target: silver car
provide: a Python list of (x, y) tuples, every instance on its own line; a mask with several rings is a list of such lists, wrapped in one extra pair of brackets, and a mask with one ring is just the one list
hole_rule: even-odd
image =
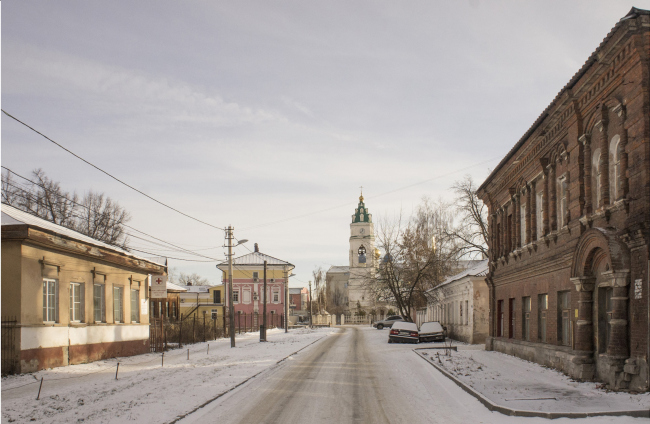
[(445, 328), (441, 326), (440, 322), (426, 322), (421, 325), (419, 331), (419, 338), (420, 342), (439, 341), (444, 342), (446, 333)]
[(373, 327), (375, 327), (380, 330), (386, 327), (388, 328), (392, 328), (393, 324), (397, 322), (401, 322), (405, 321), (402, 316), (396, 315), (398, 316), (390, 316), (383, 320), (373, 323)]

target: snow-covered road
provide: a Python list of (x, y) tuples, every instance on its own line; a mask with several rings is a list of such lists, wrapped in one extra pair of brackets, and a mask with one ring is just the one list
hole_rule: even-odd
[[(412, 345), (387, 344), (387, 332), (365, 327), (344, 327), (340, 333), (331, 336), (286, 361), (282, 366), (262, 375), (183, 419), (181, 424), (200, 423), (276, 423), (280, 422), (339, 423), (363, 422), (368, 423), (541, 423), (550, 421), (543, 418), (509, 417), (489, 410), (415, 354)], [(585, 419), (556, 419), (552, 423), (647, 423), (646, 419), (626, 417), (598, 417)]]

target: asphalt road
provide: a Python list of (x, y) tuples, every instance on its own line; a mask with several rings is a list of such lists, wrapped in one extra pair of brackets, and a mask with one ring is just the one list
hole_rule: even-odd
[[(549, 423), (543, 418), (509, 417), (489, 410), (441, 374), (412, 351), (413, 345), (387, 344), (388, 330), (376, 330), (371, 328), (350, 326), (290, 358), (278, 367), (257, 377), (185, 418), (181, 423), (364, 423), (537, 423)], [(568, 422), (575, 423), (638, 422), (628, 417), (599, 417), (586, 420), (555, 419), (553, 424)]]

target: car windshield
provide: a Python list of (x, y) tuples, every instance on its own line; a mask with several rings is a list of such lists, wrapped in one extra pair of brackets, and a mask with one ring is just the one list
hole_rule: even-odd
[(426, 322), (421, 325), (420, 330), (421, 333), (432, 333), (441, 332), (444, 330), (443, 329), (439, 322)]
[(418, 330), (417, 326), (415, 323), (405, 322), (398, 322), (393, 325), (392, 329), (395, 330), (405, 330), (417, 332)]

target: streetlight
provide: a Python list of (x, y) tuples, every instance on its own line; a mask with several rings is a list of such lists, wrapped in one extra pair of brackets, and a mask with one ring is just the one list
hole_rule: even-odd
[(231, 225), (226, 228), (226, 237), (228, 241), (228, 275), (229, 279), (228, 283), (229, 301), (229, 328), (231, 343), (231, 348), (235, 347), (234, 315), (233, 296), (233, 273), (232, 248), (247, 242), (249, 241), (246, 239), (239, 240), (236, 245), (232, 245), (233, 235), (233, 229)]
[[(290, 297), (289, 293), (289, 289), (288, 278), (296, 275), (292, 273), (291, 275), (286, 276), (285, 281), (285, 333), (289, 332), (288, 331), (289, 319), (289, 307), (288, 305)], [(285, 276), (287, 272), (285, 266)]]

